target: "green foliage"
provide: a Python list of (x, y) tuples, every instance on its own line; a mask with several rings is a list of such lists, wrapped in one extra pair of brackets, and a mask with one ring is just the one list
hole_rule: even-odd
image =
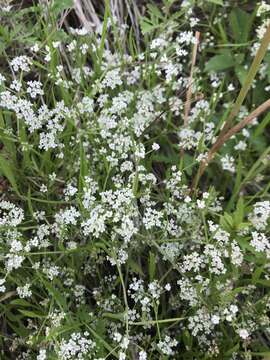
[[(99, 30), (84, 34), (81, 25), (79, 35), (70, 30), (79, 24), (72, 0), (54, 0), (20, 8), (16, 3), (12, 12), (0, 12), (0, 76), (0, 96), (6, 89), (16, 100), (12, 106), (0, 107), (0, 348), (0, 359), (27, 358), (40, 360), (44, 349), (48, 360), (95, 359), (144, 359), (142, 351), (147, 351), (147, 359), (219, 360), (268, 358), (269, 350), (269, 250), (266, 245), (269, 234), (269, 219), (263, 223), (269, 201), (270, 179), (269, 162), (270, 114), (266, 112), (225, 143), (208, 165), (199, 183), (192, 186), (200, 164), (224, 127), (234, 103), (240, 108), (231, 124), (236, 124), (269, 97), (270, 55), (268, 50), (250, 71), (256, 46), (260, 42), (256, 30), (263, 25), (268, 13), (256, 17), (258, 5), (247, 1), (230, 2), (221, 0), (191, 1), (164, 0), (162, 5), (154, 1), (121, 2), (122, 7), (115, 9), (111, 1), (95, 2), (90, 14), (100, 20)], [(76, 352), (74, 356), (60, 355), (61, 346), (71, 340), (74, 334), (80, 334), (82, 343), (91, 339), (96, 346), (85, 354)], [(30, 72), (15, 71), (11, 60), (22, 55), (28, 55), (32, 63)], [(30, 81), (41, 81), (44, 94), (31, 98)], [(201, 33), (194, 66), (191, 70), (195, 30)], [(52, 147), (42, 148), (42, 135), (52, 139)], [(32, 131), (29, 126), (31, 116), (42, 124)], [(185, 108), (189, 99), (190, 108), (185, 125)], [(191, 100), (186, 89), (191, 75)], [(248, 91), (239, 99), (239, 90), (245, 86)], [(261, 251), (252, 240), (257, 234)], [(239, 333), (248, 328), (248, 339)], [(21, 287), (30, 285), (31, 295)], [(237, 306), (237, 313), (232, 314), (231, 306)], [(16, 91), (14, 79), (22, 86)], [(21, 114), (15, 107), (22, 106)]]

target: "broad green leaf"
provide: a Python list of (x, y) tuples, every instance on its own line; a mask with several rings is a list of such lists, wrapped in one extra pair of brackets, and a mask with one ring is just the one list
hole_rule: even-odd
[(252, 22), (252, 16), (248, 14), (248, 13), (237, 7), (235, 8), (234, 8), (230, 14), (229, 18), (230, 26), (233, 36), (234, 39), (236, 43), (245, 43), (248, 39), (249, 34)]
[(144, 18), (144, 20), (141, 20), (140, 24), (142, 33), (145, 34), (149, 33), (150, 32), (155, 29), (155, 25), (152, 24), (149, 20), (150, 19)]
[(230, 51), (227, 51), (213, 57), (206, 63), (205, 67), (205, 71), (208, 72), (212, 71), (217, 72), (225, 70), (230, 68), (234, 66), (235, 64), (235, 60), (233, 56)]

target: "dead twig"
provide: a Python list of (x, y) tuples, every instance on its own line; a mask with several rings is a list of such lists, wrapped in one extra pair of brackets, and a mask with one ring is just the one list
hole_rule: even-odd
[(216, 141), (213, 145), (209, 151), (207, 155), (207, 158), (201, 162), (197, 176), (196, 176), (192, 185), (191, 190), (193, 190), (197, 185), (200, 178), (203, 174), (210, 161), (212, 160), (215, 154), (229, 139), (240, 131), (255, 119), (268, 109), (270, 108), (270, 99), (266, 101), (258, 107), (245, 118), (240, 122), (227, 131), (225, 134), (221, 132)]
[(223, 135), (228, 131), (233, 120), (239, 112), (242, 104), (251, 86), (256, 74), (268, 48), (270, 41), (270, 25), (269, 25), (264, 35), (259, 48), (255, 56), (250, 68), (243, 85), (232, 109), (220, 134)]

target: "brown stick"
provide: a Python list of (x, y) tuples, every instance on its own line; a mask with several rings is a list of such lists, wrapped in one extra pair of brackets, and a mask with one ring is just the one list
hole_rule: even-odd
[(264, 112), (268, 109), (270, 108), (270, 99), (266, 101), (258, 107), (250, 114), (239, 123), (230, 129), (224, 134), (221, 133), (212, 147), (209, 151), (207, 155), (207, 159), (201, 162), (198, 173), (194, 180), (192, 185), (191, 190), (196, 186), (200, 178), (203, 174), (210, 161), (212, 160), (215, 154), (222, 146), (227, 141), (234, 135), (244, 128), (247, 125), (253, 120)]
[(212, 157), (213, 157), (214, 153), (216, 153), (224, 143), (241, 130), (253, 120), (269, 108), (270, 108), (270, 99), (266, 101), (258, 107), (250, 114), (240, 122), (229, 130), (228, 129), (227, 133), (222, 136), (219, 136), (218, 138), (208, 153), (208, 157), (207, 162), (211, 161)]
[(252, 82), (264, 57), (269, 45), (270, 41), (270, 23), (264, 35), (259, 48), (254, 58), (249, 71), (247, 75), (244, 83), (236, 100), (234, 105), (222, 130), (221, 131), (221, 135), (226, 134), (233, 120), (237, 115), (244, 100), (252, 84)]
[(187, 126), (188, 124), (188, 118), (190, 110), (191, 105), (192, 89), (192, 84), (194, 69), (196, 61), (197, 54), (199, 42), (200, 34), (200, 32), (196, 31), (195, 36), (196, 41), (193, 48), (192, 57), (191, 69), (188, 84), (188, 88), (187, 93), (185, 106), (184, 111), (184, 126)]

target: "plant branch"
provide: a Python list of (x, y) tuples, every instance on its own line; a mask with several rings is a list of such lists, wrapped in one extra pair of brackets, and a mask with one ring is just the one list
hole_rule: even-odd
[(207, 155), (207, 159), (201, 162), (200, 167), (194, 182), (192, 186), (192, 189), (197, 186), (198, 182), (200, 178), (203, 174), (210, 161), (212, 160), (215, 154), (224, 144), (227, 141), (233, 136), (254, 120), (257, 117), (270, 108), (270, 99), (266, 101), (258, 107), (239, 123), (230, 129), (224, 134), (221, 133), (212, 147), (209, 151)]
[(235, 103), (223, 128), (220, 135), (224, 135), (228, 130), (233, 120), (239, 112), (245, 98), (250, 88), (266, 52), (267, 52), (270, 41), (270, 23), (265, 33), (258, 50), (247, 75), (245, 81), (235, 102)]
[(188, 88), (187, 92), (186, 101), (184, 109), (184, 126), (187, 126), (188, 124), (188, 118), (190, 110), (191, 104), (192, 91), (192, 87), (193, 77), (196, 60), (199, 42), (200, 34), (200, 32), (196, 31), (195, 36), (196, 41), (195, 42), (193, 49), (192, 56), (191, 69), (188, 84)]

